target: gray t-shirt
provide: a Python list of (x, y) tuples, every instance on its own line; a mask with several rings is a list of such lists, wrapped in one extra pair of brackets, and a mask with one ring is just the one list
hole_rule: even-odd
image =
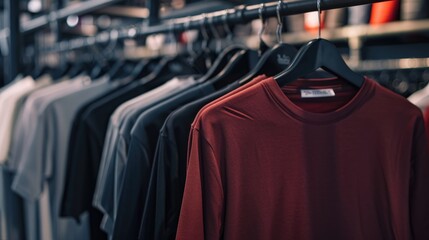
[(8, 161), (8, 167), (12, 170), (16, 171), (22, 158), (23, 151), (22, 150), (26, 140), (29, 133), (29, 129), (34, 129), (34, 123), (33, 119), (37, 117), (39, 112), (42, 112), (44, 107), (49, 103), (49, 97), (57, 95), (61, 96), (71, 91), (76, 91), (76, 88), (80, 88), (81, 82), (82, 77), (76, 77), (75, 79), (69, 80), (54, 84), (42, 89), (37, 90), (30, 95), (27, 99), (24, 105), (21, 110), (18, 114), (17, 120), (11, 141), (12, 141), (10, 153)]
[[(89, 228), (87, 214), (81, 218), (81, 222), (79, 225), (74, 219), (68, 218), (59, 218), (60, 206), (63, 191), (66, 168), (66, 157), (70, 132), (74, 116), (82, 105), (95, 98), (109, 91), (117, 85), (110, 83), (106, 77), (93, 82), (83, 81), (74, 88), (63, 93), (48, 95), (50, 96), (44, 98), (47, 104), (40, 104), (44, 106), (33, 121), (35, 122), (34, 129), (29, 129), (30, 134), (25, 141), (26, 142), (16, 174), (12, 188), (27, 200), (39, 200), (39, 214), (41, 225), (33, 234), (41, 236), (39, 239), (59, 239), (63, 240), (84, 239), (89, 239)], [(42, 194), (47, 191), (46, 195)]]
[[(28, 98), (19, 117), (12, 139), (11, 153), (8, 163), (8, 167), (13, 171), (17, 172), (25, 153), (23, 150), (27, 149), (32, 146), (28, 141), (37, 129), (36, 128), (35, 122), (40, 114), (49, 102), (49, 99), (57, 95), (66, 94), (71, 91), (77, 91), (81, 84), (81, 79), (79, 76), (78, 78), (52, 85), (46, 88), (36, 91), (31, 95)], [(45, 199), (49, 192), (44, 189), (40, 196), (36, 200), (32, 199), (24, 198), (25, 228), (26, 238), (27, 240), (48, 239), (52, 239), (51, 234), (45, 233), (46, 229), (50, 229), (50, 218), (46, 219), (46, 215), (39, 214), (39, 210), (43, 208), (42, 205), (47, 206), (45, 205), (50, 203), (45, 203), (40, 199)], [(45, 228), (45, 232), (41, 230)]]
[(120, 192), (120, 187), (127, 155), (129, 134), (133, 126), (135, 121), (142, 112), (156, 104), (188, 88), (196, 83), (193, 77), (187, 77), (183, 78), (175, 78), (171, 80), (159, 87), (127, 102), (121, 105), (112, 115), (103, 152), (102, 160), (100, 165), (100, 169), (97, 181), (96, 191), (94, 196), (93, 205), (102, 211), (104, 215), (101, 227), (110, 235), (112, 234), (114, 221), (116, 213), (118, 200)]
[[(22, 201), (15, 192), (12, 191), (11, 184), (13, 180), (14, 174), (8, 167), (6, 162), (4, 166), (0, 166), (0, 212), (1, 232), (0, 239), (17, 240), (25, 239), (24, 221)], [(15, 123), (18, 118), (18, 114), (21, 110), (28, 96), (35, 91), (51, 84), (52, 80), (49, 76), (43, 76), (32, 84), (31, 88), (26, 90), (25, 92), (23, 88), (21, 94), (17, 97), (13, 107), (13, 111), (9, 112), (10, 116), (7, 116), (12, 123), (9, 127), (10, 132), (2, 137), (8, 137), (8, 138), (3, 147), (7, 147), (3, 153), (3, 159), (8, 160), (9, 148), (11, 145), (12, 134), (15, 129)], [(14, 81), (14, 84), (8, 86), (16, 85), (19, 81)]]

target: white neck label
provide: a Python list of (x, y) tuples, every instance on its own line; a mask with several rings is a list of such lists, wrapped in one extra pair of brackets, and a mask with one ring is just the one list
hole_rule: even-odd
[(333, 89), (301, 89), (301, 97), (304, 98), (313, 98), (330, 97), (334, 97), (335, 95), (335, 93)]

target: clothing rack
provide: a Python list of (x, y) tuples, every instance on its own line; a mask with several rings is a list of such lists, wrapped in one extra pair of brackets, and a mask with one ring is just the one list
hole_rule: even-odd
[[(160, 24), (150, 26), (143, 24), (120, 29), (115, 29), (99, 33), (95, 36), (79, 38), (59, 42), (52, 47), (44, 50), (48, 52), (55, 52), (68, 51), (90, 46), (96, 44), (101, 44), (113, 41), (130, 38), (147, 36), (155, 34), (174, 32), (180, 32), (193, 29), (206, 28), (210, 26), (225, 24), (242, 24), (259, 18), (259, 11), (261, 4), (248, 6), (242, 5), (232, 9), (207, 13), (181, 18), (167, 20)], [(263, 12), (264, 18), (272, 17), (276, 16), (278, 11), (282, 15), (294, 15), (318, 10), (316, 0), (302, 0), (300, 1), (289, 2), (283, 1), (282, 5), (276, 2), (266, 3)], [(325, 10), (348, 7), (385, 1), (387, 0), (321, 0), (320, 9)]]
[(21, 70), (22, 60), (22, 36), (26, 35), (30, 36), (38, 31), (47, 27), (53, 27), (57, 37), (56, 41), (60, 40), (59, 20), (60, 21), (72, 15), (81, 15), (95, 11), (104, 7), (112, 5), (120, 2), (123, 0), (96, 0), (86, 1), (64, 7), (65, 0), (59, 0), (54, 3), (55, 9), (47, 14), (37, 17), (24, 23), (20, 23), (20, 1), (12, 0), (0, 0), (4, 2), (6, 15), (5, 20), (6, 24), (4, 29), (0, 29), (0, 50), (2, 50), (2, 55), (8, 58), (6, 62), (8, 63), (5, 78), (5, 83), (11, 82), (18, 74)]

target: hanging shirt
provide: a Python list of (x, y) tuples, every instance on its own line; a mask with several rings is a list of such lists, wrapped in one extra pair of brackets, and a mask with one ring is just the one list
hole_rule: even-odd
[(117, 206), (117, 199), (119, 195), (119, 190), (125, 164), (127, 144), (132, 126), (141, 112), (177, 93), (195, 84), (193, 78), (183, 79), (176, 78), (169, 81), (161, 86), (138, 97), (126, 102), (116, 109), (110, 120), (108, 131), (103, 150), (102, 159), (98, 175), (95, 193), (93, 200), (93, 205), (103, 212), (104, 216), (102, 224), (102, 228), (111, 235), (113, 231), (114, 218)]
[[(110, 117), (118, 106), (127, 101), (153, 89), (164, 83), (166, 80), (159, 79), (146, 84), (142, 84), (138, 82), (134, 82), (122, 88), (109, 93), (86, 106), (74, 121), (69, 143), (69, 149), (67, 163), (67, 171), (61, 209), (61, 216), (78, 218), (83, 212), (90, 211), (91, 223), (91, 239), (98, 239), (103, 238), (104, 232), (100, 232), (100, 225), (102, 216), (96, 209), (91, 207), (102, 153), (109, 121)], [(77, 194), (80, 198), (75, 198)]]
[[(47, 103), (46, 99), (52, 95), (66, 93), (81, 85), (79, 77), (72, 81), (66, 81), (54, 84), (45, 88), (37, 90), (28, 97), (22, 109), (18, 114), (16, 125), (13, 134), (10, 156), (7, 163), (8, 171), (16, 172), (23, 156), (26, 153), (21, 150), (26, 148), (25, 146), (31, 131), (34, 131), (35, 127), (34, 125), (39, 113)], [(27, 240), (38, 239), (50, 239), (52, 235), (46, 236), (41, 236), (42, 233), (38, 230), (42, 229), (42, 225), (44, 225), (46, 229), (50, 229), (49, 220), (46, 215), (42, 215), (40, 210), (43, 204), (46, 207), (49, 203), (40, 200), (36, 201), (24, 199), (25, 233)], [(39, 198), (45, 200), (48, 193), (45, 189)], [(11, 188), (11, 184), (7, 187)]]
[[(25, 238), (23, 207), (22, 199), (11, 189), (11, 185), (14, 175), (7, 164), (1, 166), (0, 172), (0, 191), (1, 195), (0, 208), (1, 223), (2, 223), (1, 239), (18, 240)], [(52, 80), (49, 76), (44, 76), (35, 81), (31, 88), (29, 86), (20, 88), (19, 94), (7, 97), (6, 102), (2, 111), (2, 117), (0, 121), (2, 126), (11, 124), (11, 128), (5, 129), (5, 133), (0, 136), (3, 148), (3, 158), (5, 163), (9, 156), (10, 149), (13, 132), (15, 131), (15, 125), (27, 97), (33, 92), (50, 84)], [(15, 81), (6, 87), (5, 90), (17, 83), (19, 81)], [(31, 77), (25, 78), (33, 81)]]
[(8, 169), (6, 165), (1, 165), (0, 168), (0, 222), (1, 224), (0, 239), (15, 240), (20, 240), (25, 239), (25, 230), (24, 221), (23, 202), (21, 197), (11, 190), (11, 185), (13, 180), (14, 174)]
[(412, 103), (424, 111), (429, 105), (429, 86), (427, 86), (422, 89), (410, 95), (407, 99)]
[(12, 131), (14, 124), (14, 120), (16, 116), (16, 109), (17, 103), (21, 97), (22, 97), (28, 92), (32, 90), (35, 85), (35, 81), (31, 77), (27, 77), (18, 81), (0, 94), (0, 99), (1, 113), (2, 117), (0, 119), (0, 163), (5, 163), (8, 157), (9, 150)]
[(152, 167), (152, 162), (160, 129), (165, 119), (173, 110), (182, 105), (216, 91), (211, 83), (206, 83), (191, 88), (156, 105), (140, 114), (131, 131), (129, 147), (121, 190), (118, 200), (118, 209), (114, 225), (113, 239), (137, 239), (142, 215), (146, 197), (145, 197)]
[[(21, 150), (31, 148), (31, 143), (28, 143), (30, 136), (34, 134), (40, 129), (36, 128), (36, 122), (40, 115), (40, 114), (49, 102), (47, 99), (56, 95), (66, 94), (71, 91), (76, 91), (82, 83), (80, 80), (83, 79), (79, 77), (72, 81), (67, 81), (55, 84), (35, 92), (29, 96), (18, 118), (17, 124), (13, 136), (10, 158), (8, 161), (8, 166), (10, 170), (17, 172), (27, 152)], [(44, 185), (40, 187), (44, 191), (35, 199), (24, 198), (25, 227), (26, 239), (30, 240), (45, 239), (52, 239), (50, 213), (48, 208), (49, 204), (47, 197), (49, 194)], [(41, 208), (48, 211), (42, 213)], [(37, 165), (30, 168), (31, 169), (36, 169)]]
[(28, 97), (18, 115), (15, 130), (14, 128), (13, 134), (10, 154), (8, 162), (8, 167), (12, 170), (17, 171), (20, 162), (23, 158), (24, 151), (22, 151), (23, 147), (28, 139), (28, 134), (30, 133), (30, 129), (34, 129), (35, 120), (33, 121), (43, 109), (49, 101), (47, 99), (51, 96), (59, 95), (68, 93), (70, 91), (75, 91), (82, 83), (82, 77), (78, 77), (74, 79), (53, 84), (45, 88), (37, 90)]
[[(96, 102), (108, 96), (112, 96), (116, 92), (121, 90), (129, 84), (129, 79), (112, 79), (110, 75), (106, 75), (106, 77), (115, 82), (119, 86), (94, 99), (87, 103), (79, 109), (75, 115), (70, 133), (71, 133), (68, 142), (68, 148), (66, 170), (66, 174), (64, 182), (64, 190), (63, 195), (61, 199), (60, 217), (74, 217), (78, 222), (81, 215), (85, 212), (87, 212), (89, 220), (90, 230), (90, 239), (98, 239), (100, 240), (107, 239), (107, 235), (99, 228), (102, 218), (102, 214), (98, 210), (94, 208), (88, 207), (88, 211), (82, 211), (73, 215), (68, 215), (64, 214), (64, 204), (65, 198), (64, 194), (67, 190), (68, 186), (68, 180), (70, 177), (69, 172), (71, 162), (70, 157), (70, 152), (73, 152), (76, 147), (86, 143), (77, 140), (76, 137), (77, 133), (81, 133), (80, 124), (81, 124), (82, 116), (94, 102)], [(85, 196), (77, 191), (72, 193), (74, 199), (73, 201), (77, 203), (84, 202)], [(89, 161), (88, 168), (83, 169), (79, 169), (78, 176), (84, 178), (85, 173), (93, 169), (91, 162), (91, 159), (85, 159)], [(83, 186), (86, 186), (90, 184), (90, 182), (86, 182)], [(81, 196), (78, 198), (74, 197), (77, 195)], [(102, 120), (98, 122), (102, 125)], [(90, 205), (91, 199), (89, 202), (89, 207)], [(81, 159), (75, 160), (80, 161)]]
[[(3, 163), (0, 167), (0, 224), (0, 238), (5, 239), (18, 240), (24, 238), (25, 230), (23, 224), (22, 202), (16, 194), (10, 190), (10, 182), (13, 176), (4, 164), (6, 162), (7, 156), (9, 150), (3, 144), (0, 147), (0, 162)], [(0, 141), (6, 141), (6, 138), (12, 138), (10, 133), (13, 123), (13, 119), (10, 123), (9, 119), (14, 118), (13, 109), (9, 104), (19, 98), (19, 91), (24, 91), (32, 86), (34, 80), (30, 77), (23, 78), (22, 76), (17, 76), (15, 80), (0, 88), (0, 104), (1, 108), (0, 127)], [(21, 85), (18, 89), (15, 85)]]
[(199, 111), (223, 99), (225, 99), (254, 84), (264, 79), (266, 76), (259, 76), (248, 83), (240, 87), (239, 83), (235, 82), (225, 88), (207, 96), (190, 103), (176, 110), (169, 115), (165, 121), (160, 131), (153, 162), (152, 172), (151, 172), (143, 214), (140, 227), (139, 239), (174, 239), (176, 232), (186, 173), (186, 160), (187, 142), (192, 122)]
[(425, 124), (426, 128), (426, 134), (428, 137), (429, 139), (429, 107), (425, 109), (423, 113), (424, 115)]
[[(0, 88), (0, 93), (12, 86), (18, 81), (24, 78), (21, 74), (18, 74), (14, 79), (14, 80), (8, 83)], [(3, 79), (0, 79), (0, 83), (1, 81)], [(2, 77), (4, 76), (2, 75), (1, 75)], [(1, 69), (0, 72), (1, 74)]]
[[(109, 82), (107, 77), (93, 82), (83, 81), (74, 91), (72, 90), (65, 94), (50, 96), (49, 101), (36, 118), (32, 119), (35, 123), (35, 129), (29, 129), (31, 134), (28, 138), (24, 154), (17, 171), (13, 184), (13, 189), (26, 199), (30, 201), (39, 200), (42, 204), (40, 212), (46, 224), (42, 220), (41, 233), (41, 239), (89, 239), (88, 218), (84, 215), (80, 225), (72, 219), (59, 218), (60, 203), (64, 185), (67, 145), (71, 128), (71, 124), (75, 114), (81, 105), (115, 87), (115, 83)], [(45, 191), (49, 192), (45, 197), (41, 194)]]
[(13, 132), (15, 127), (15, 123), (17, 119), (18, 115), (22, 108), (25, 101), (30, 94), (36, 90), (44, 87), (52, 83), (52, 78), (46, 75), (34, 81), (31, 77), (27, 77), (23, 79), (18, 82), (14, 86), (10, 87), (8, 91), (3, 92), (0, 96), (3, 95), (4, 97), (4, 101), (0, 101), (2, 106), (2, 118), (0, 118), (0, 162), (5, 163), (9, 156), (12, 137)]
[(429, 207), (429, 194), (426, 188), (429, 183), (429, 156), (421, 111), (402, 98), (367, 79), (358, 91), (342, 81), (330, 80), (297, 81), (281, 89), (274, 79), (270, 78), (245, 90), (226, 101), (211, 106), (194, 121), (191, 132), (187, 176), (177, 235), (176, 239), (403, 239), (429, 239)]

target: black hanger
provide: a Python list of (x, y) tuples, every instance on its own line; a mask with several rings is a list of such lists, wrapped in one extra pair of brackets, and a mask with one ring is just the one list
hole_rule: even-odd
[(301, 48), (289, 67), (279, 74), (274, 77), (280, 86), (283, 86), (295, 80), (299, 77), (310, 73), (320, 68), (345, 80), (346, 80), (355, 86), (360, 88), (364, 82), (364, 77), (350, 69), (344, 61), (335, 45), (324, 39), (319, 38), (311, 41)]
[[(190, 54), (188, 57), (188, 62), (197, 69), (198, 72), (206, 72), (213, 66), (214, 62), (218, 55), (215, 50), (210, 48), (210, 37), (206, 27), (207, 16), (203, 14), (203, 18), (201, 19), (200, 28), (200, 33), (203, 39), (202, 40), (200, 48), (198, 52), (195, 52), (193, 48), (193, 43), (189, 42), (187, 47)], [(185, 31), (190, 29), (189, 28), (190, 21), (185, 24)]]
[(233, 39), (233, 34), (228, 24), (228, 14), (229, 14), (228, 10), (225, 10), (225, 14), (223, 20), (223, 26), (225, 31), (228, 45), (222, 52), (222, 45), (220, 41), (220, 35), (219, 33), (213, 24), (213, 18), (209, 18), (209, 25), (211, 29), (216, 40), (216, 51), (217, 57), (213, 64), (207, 71), (205, 75), (197, 80), (201, 83), (209, 80), (217, 75), (227, 67), (230, 63), (235, 55), (242, 50), (246, 50), (248, 49), (245, 45), (233, 42), (232, 37)]
[(78, 62), (74, 64), (73, 65), (70, 70), (67, 74), (71, 79), (76, 77), (81, 74), (85, 71), (85, 63), (81, 61)]
[(242, 50), (236, 53), (231, 59), (227, 66), (217, 75), (213, 78), (207, 81), (213, 85), (215, 89), (220, 89), (225, 86), (231, 83), (236, 81), (248, 73), (257, 64), (258, 60), (258, 52), (251, 50)]
[[(294, 58), (298, 51), (295, 47), (289, 44), (282, 42), (281, 37), (283, 26), (280, 10), (282, 6), (283, 2), (279, 0), (277, 8), (277, 19), (278, 23), (276, 32), (278, 44), (264, 52), (267, 46), (266, 45), (262, 38), (263, 27), (259, 33), (260, 45), (260, 50), (259, 50), (262, 55), (257, 65), (247, 74), (243, 78), (239, 80), (240, 86), (250, 81), (259, 75), (264, 74), (268, 76), (273, 76), (283, 71), (290, 64), (292, 59)], [(261, 21), (264, 27), (263, 12), (265, 8), (265, 4), (261, 4), (259, 11), (259, 16)]]
[(217, 55), (214, 52), (206, 50), (207, 51), (197, 53), (196, 55), (190, 55), (188, 56), (188, 60), (189, 64), (195, 67), (198, 71), (199, 72), (206, 72), (213, 66), (213, 62), (216, 58)]
[(141, 61), (126, 59), (128, 60), (123, 60), (117, 65), (118, 67), (114, 73), (109, 73), (111, 80), (119, 80), (125, 78), (126, 78), (131, 74), (132, 74), (135, 69), (136, 68), (140, 66), (138, 66), (140, 62)]
[(181, 56), (178, 55), (173, 57), (165, 57), (161, 59), (157, 67), (150, 74), (139, 80), (141, 83), (145, 83), (153, 81), (159, 78), (172, 78), (178, 76), (190, 75), (201, 74), (192, 66)]
[(160, 58), (156, 57), (157, 58), (149, 59), (144, 59), (139, 61), (136, 65), (132, 72), (130, 73), (128, 77), (133, 80), (137, 80), (151, 73), (151, 72), (155, 67), (155, 65), (159, 63)]
[(125, 71), (130, 71), (130, 68), (132, 68), (134, 63), (133, 61), (129, 60), (121, 59), (117, 59), (106, 74), (108, 75), (111, 81), (117, 80), (117, 79), (125, 74)]
[(240, 86), (248, 82), (259, 75), (264, 74), (268, 76), (273, 76), (279, 73), (285, 69), (291, 63), (291, 59), (293, 59), (298, 52), (295, 47), (285, 43), (282, 43), (275, 46), (264, 53), (260, 59), (255, 67), (243, 77), (239, 80)]
[(99, 78), (104, 75), (111, 70), (112, 65), (111, 65), (109, 61), (105, 61), (105, 62), (97, 64), (96, 63), (90, 72), (90, 75), (91, 79), (95, 79)]
[(267, 52), (270, 48), (267, 43), (264, 42), (266, 41), (261, 40), (259, 43), (259, 54), (260, 58), (265, 52)]
[(245, 49), (245, 47), (241, 45), (232, 45), (221, 52), (217, 58), (214, 62), (211, 68), (209, 68), (205, 75), (198, 79), (198, 82), (204, 82), (212, 78), (221, 72), (227, 65), (235, 54), (240, 51)]
[(156, 69), (159, 65), (161, 60), (161, 57), (156, 57), (149, 59), (145, 65), (139, 70), (141, 70), (137, 75), (133, 76), (134, 78), (134, 80), (138, 80), (147, 76), (156, 70)]
[(52, 78), (55, 80), (59, 79), (67, 74), (67, 72), (71, 70), (72, 64), (70, 62), (66, 62), (62, 64), (62, 65), (55, 69), (54, 70), (52, 74)]
[(96, 65), (94, 65), (94, 60), (93, 62), (91, 58), (87, 58), (85, 55), (81, 55), (83, 56), (76, 59), (78, 60), (74, 62), (69, 70), (65, 75), (66, 75), (71, 79), (76, 77), (84, 73), (88, 73), (89, 75)]
[(122, 75), (117, 75), (116, 78), (120, 81), (126, 83), (128, 83), (132, 81), (138, 80), (148, 75), (155, 69), (155, 65), (157, 65), (159, 61), (159, 57), (155, 57), (157, 58), (130, 61), (134, 63), (130, 64), (125, 64), (125, 66), (129, 69), (122, 70)]
[(52, 72), (52, 68), (51, 68), (47, 66), (42, 66), (40, 67), (36, 67), (33, 72), (32, 75), (31, 73), (33, 79), (37, 79), (41, 77), (42, 75), (47, 74), (51, 72)]

